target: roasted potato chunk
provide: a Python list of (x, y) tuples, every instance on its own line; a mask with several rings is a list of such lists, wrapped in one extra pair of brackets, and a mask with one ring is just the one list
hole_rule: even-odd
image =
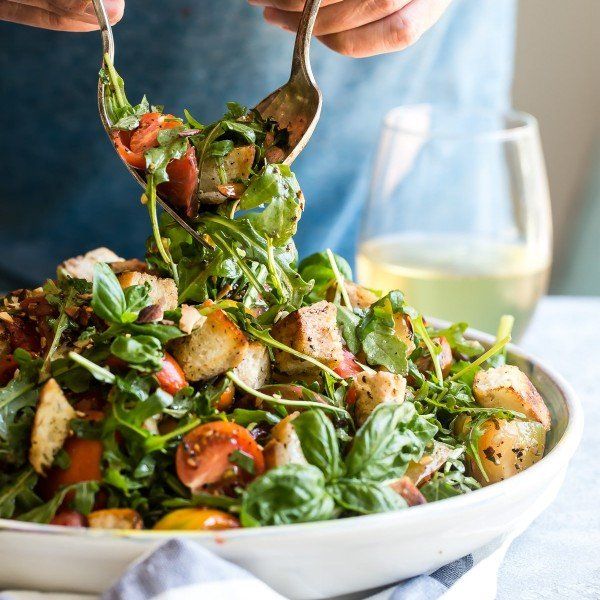
[(138, 512), (132, 509), (124, 508), (107, 509), (94, 511), (88, 514), (87, 518), (89, 527), (99, 529), (143, 529), (143, 522), (142, 518)]
[[(321, 301), (315, 304), (301, 308), (289, 314), (272, 328), (271, 335), (277, 340), (290, 347), (323, 363), (327, 366), (333, 368), (341, 362), (344, 356), (342, 338), (337, 325), (337, 308), (332, 304), (326, 301)], [(317, 367), (282, 350), (275, 350), (274, 355), (278, 370), (291, 375), (308, 374), (318, 371)]]
[(249, 343), (243, 332), (237, 326), (220, 308), (209, 314), (201, 326), (194, 329), (190, 335), (174, 341), (172, 347), (172, 354), (185, 373), (187, 380), (192, 381), (199, 381), (219, 375), (238, 366), (244, 358), (248, 349)]
[(355, 377), (352, 386), (355, 392), (355, 415), (358, 425), (362, 425), (377, 406), (383, 403), (403, 403), (406, 390), (406, 379), (402, 376), (384, 371), (378, 372), (363, 372)]
[(406, 346), (406, 356), (409, 357), (415, 349), (415, 344), (413, 340), (413, 332), (407, 317), (404, 315), (399, 313), (394, 315), (394, 324), (395, 334)]
[(405, 476), (409, 477), (417, 487), (427, 482), (435, 472), (439, 470), (445, 463), (452, 452), (452, 448), (448, 444), (433, 440), (433, 449), (428, 454), (424, 454), (419, 461), (409, 463)]
[(263, 452), (266, 468), (269, 469), (292, 463), (297, 464), (308, 464), (302, 450), (301, 444), (292, 422), (300, 413), (296, 412), (289, 415), (272, 428), (270, 438), (265, 447)]
[(546, 431), (550, 430), (551, 422), (551, 416), (542, 398), (529, 379), (517, 366), (505, 365), (500, 367), (492, 368), (485, 371), (479, 371), (474, 378), (473, 387), (473, 393), (478, 404), (483, 407), (490, 408), (502, 408), (521, 412), (528, 417), (541, 423)]
[(541, 459), (544, 453), (546, 432), (542, 424), (534, 421), (490, 419), (483, 424), (484, 431), (478, 443), (478, 454), (488, 478), (488, 482), (474, 460), (469, 459), (469, 470), (473, 477), (482, 485), (486, 485), (498, 482), (513, 476), (531, 466)]
[(71, 419), (76, 418), (76, 412), (70, 404), (55, 379), (51, 378), (47, 381), (41, 389), (39, 395), (39, 400), (34, 418), (31, 434), (31, 443), (29, 453), (29, 460), (35, 471), (39, 474), (44, 474), (45, 470), (52, 465), (55, 456), (62, 447), (69, 435)]
[(134, 285), (142, 285), (146, 283), (150, 283), (150, 298), (153, 304), (157, 304), (164, 310), (173, 310), (177, 308), (178, 300), (178, 291), (174, 280), (170, 278), (160, 278), (146, 273), (134, 271), (129, 271), (120, 274), (118, 278), (122, 288), (125, 289)]
[[(345, 280), (344, 286), (347, 292), (351, 304), (353, 308), (358, 308), (365, 309), (378, 300), (378, 296), (370, 290), (351, 281)], [(338, 288), (337, 284), (334, 280), (327, 290), (326, 297), (328, 301), (333, 302)]]
[(258, 342), (250, 342), (242, 360), (238, 366), (233, 369), (234, 372), (245, 384), (253, 389), (257, 389), (261, 387), (266, 383), (270, 376), (271, 368), (269, 353), (267, 347)]
[[(198, 197), (201, 203), (206, 204), (220, 204), (224, 202), (228, 199), (226, 195), (218, 191), (218, 187), (223, 184), (219, 175), (219, 170), (217, 160), (213, 158), (206, 158), (201, 165), (198, 189), (199, 193)], [(223, 160), (223, 165), (228, 182), (238, 178), (245, 179), (249, 177), (251, 168), (255, 157), (255, 148), (251, 145), (234, 148)]]
[(111, 263), (115, 263), (125, 260), (104, 246), (90, 251), (85, 254), (68, 259), (59, 265), (57, 272), (59, 277), (64, 276), (79, 279), (84, 279), (88, 281), (93, 281), (93, 275), (94, 267), (98, 262)]

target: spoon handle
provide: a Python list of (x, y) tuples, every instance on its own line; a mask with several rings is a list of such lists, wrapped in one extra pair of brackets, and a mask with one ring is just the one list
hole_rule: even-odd
[(293, 54), (290, 81), (300, 78), (307, 80), (312, 84), (316, 85), (311, 67), (309, 53), (311, 36), (321, 2), (321, 0), (306, 0), (297, 32)]
[(103, 56), (107, 54), (111, 60), (114, 60), (114, 42), (111, 25), (108, 19), (103, 0), (92, 0), (100, 28), (102, 37), (103, 52)]

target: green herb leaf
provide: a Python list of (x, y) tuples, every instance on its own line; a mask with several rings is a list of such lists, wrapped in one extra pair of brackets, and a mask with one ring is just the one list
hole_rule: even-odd
[(393, 491), (387, 484), (363, 479), (341, 479), (327, 486), (327, 490), (331, 494), (338, 505), (349, 511), (360, 514), (371, 514), (402, 509), (407, 507), (406, 501), (398, 494)]
[(122, 316), (125, 312), (127, 307), (125, 296), (117, 278), (110, 268), (106, 263), (98, 263), (94, 266), (93, 287), (91, 305), (94, 312), (97, 316), (111, 323), (120, 323)]
[(128, 363), (135, 369), (147, 372), (154, 372), (160, 370), (162, 363), (162, 359), (164, 355), (161, 343), (156, 337), (144, 335), (132, 336), (124, 336), (122, 335), (115, 338), (111, 346), (111, 353), (115, 356)]
[(244, 492), (241, 515), (241, 521), (244, 526), (278, 525), (331, 519), (334, 515), (335, 507), (333, 499), (326, 490), (324, 476), (319, 469), (311, 465), (289, 464), (269, 471), (254, 481)]

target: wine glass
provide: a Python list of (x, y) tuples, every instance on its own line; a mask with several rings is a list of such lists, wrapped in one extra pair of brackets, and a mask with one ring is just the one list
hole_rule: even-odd
[(405, 294), (407, 301), (426, 315), (454, 321), (468, 321), (468, 325), (495, 334), (501, 315), (510, 313), (515, 319), (513, 338), (517, 338), (523, 333), (539, 299), (546, 292), (551, 264), (552, 228), (548, 186), (537, 121), (530, 115), (512, 110), (504, 112), (422, 104), (397, 107), (385, 117), (372, 178), (370, 193), (363, 217), (357, 256), (358, 279), (363, 285), (385, 291), (400, 288)]

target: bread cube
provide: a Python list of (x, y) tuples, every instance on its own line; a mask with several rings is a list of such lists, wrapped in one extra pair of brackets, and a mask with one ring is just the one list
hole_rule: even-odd
[(136, 285), (150, 284), (150, 297), (152, 304), (157, 304), (164, 310), (176, 310), (178, 303), (178, 291), (174, 280), (170, 278), (160, 278), (156, 276), (141, 272), (135, 271), (127, 271), (118, 276), (119, 283), (123, 289)]
[(132, 509), (124, 508), (113, 508), (94, 511), (89, 513), (87, 518), (89, 527), (96, 529), (143, 529), (143, 522), (142, 518), (138, 512)]
[(289, 415), (272, 428), (269, 440), (265, 446), (264, 451), (265, 467), (270, 469), (288, 464), (308, 464), (302, 450), (301, 444), (292, 422), (299, 415), (299, 411)]
[(402, 341), (406, 346), (406, 357), (409, 357), (416, 348), (413, 338), (413, 333), (407, 317), (400, 313), (394, 314), (394, 328), (396, 337)]
[[(343, 341), (337, 325), (337, 309), (335, 305), (326, 301), (321, 301), (315, 304), (301, 308), (289, 314), (272, 328), (271, 334), (275, 339), (297, 351), (317, 360), (331, 368), (336, 366), (343, 360)], [(319, 368), (306, 361), (296, 357), (285, 351), (275, 349), (274, 355), (277, 366), (280, 371), (292, 375), (310, 374), (318, 372)]]
[(238, 366), (246, 355), (249, 345), (247, 338), (234, 322), (222, 310), (218, 309), (209, 314), (203, 324), (192, 331), (190, 335), (176, 340), (172, 343), (172, 354), (183, 370), (187, 379), (191, 381), (198, 381), (212, 378)]
[(406, 379), (399, 375), (384, 371), (378, 372), (364, 372), (356, 376), (352, 384), (352, 388), (355, 393), (355, 417), (359, 426), (362, 425), (377, 406), (384, 403), (403, 403), (406, 390)]
[(31, 443), (29, 453), (29, 460), (34, 469), (38, 474), (43, 475), (46, 469), (51, 466), (57, 453), (63, 446), (70, 433), (70, 420), (76, 417), (76, 411), (68, 401), (57, 382), (52, 378), (47, 381), (39, 392), (39, 399), (33, 423), (31, 434)]
[[(372, 291), (349, 280), (345, 280), (344, 285), (348, 295), (351, 304), (353, 308), (358, 308), (365, 309), (378, 300), (378, 296)], [(334, 280), (327, 290), (326, 299), (331, 302), (334, 300), (338, 286)]]
[(490, 408), (502, 408), (520, 412), (532, 419), (541, 423), (546, 431), (550, 430), (551, 418), (549, 411), (542, 398), (529, 379), (518, 367), (510, 365), (504, 365), (499, 367), (479, 371), (475, 376), (473, 384), (473, 393), (478, 404), (483, 407)]
[(270, 376), (271, 370), (271, 365), (269, 353), (267, 347), (258, 342), (250, 342), (242, 360), (238, 366), (233, 369), (236, 376), (244, 383), (253, 389), (258, 389), (266, 383)]
[[(223, 183), (220, 178), (217, 159), (213, 158), (207, 158), (201, 163), (198, 189), (199, 193), (198, 198), (202, 204), (219, 204), (224, 202), (229, 198), (218, 191), (218, 186)], [(255, 156), (255, 147), (251, 145), (234, 148), (230, 153), (223, 158), (223, 165), (228, 182), (238, 178), (245, 179), (249, 177), (251, 168), (253, 164)]]

